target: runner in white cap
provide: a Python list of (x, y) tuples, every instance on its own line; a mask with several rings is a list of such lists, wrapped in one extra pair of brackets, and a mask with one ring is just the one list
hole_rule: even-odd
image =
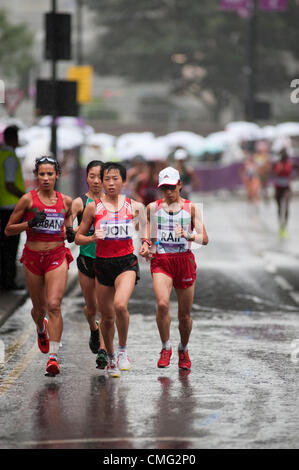
[(199, 207), (190, 201), (182, 198), (180, 194), (182, 187), (179, 171), (171, 167), (167, 167), (159, 173), (159, 187), (163, 194), (163, 198), (152, 203), (147, 206), (148, 229), (148, 235), (155, 244), (156, 250), (152, 253), (151, 266), (152, 280), (157, 303), (156, 319), (162, 344), (162, 348), (157, 365), (161, 369), (169, 366), (172, 353), (172, 347), (170, 341), (170, 321), (169, 306), (170, 294), (174, 286), (178, 301), (178, 314), (180, 338), (180, 343), (178, 347), (178, 354), (179, 358), (178, 365), (180, 369), (191, 369), (191, 363), (188, 352), (188, 343), (192, 328), (191, 310), (194, 296), (194, 285), (196, 277), (196, 265), (194, 256), (191, 250), (191, 242), (207, 245), (208, 237), (202, 222), (202, 217)]

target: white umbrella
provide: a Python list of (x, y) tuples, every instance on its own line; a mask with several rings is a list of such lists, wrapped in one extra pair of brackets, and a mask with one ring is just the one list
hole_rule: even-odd
[(88, 135), (85, 141), (85, 145), (104, 147), (110, 147), (114, 145), (116, 138), (115, 136), (109, 134), (103, 133), (95, 133)]
[(57, 129), (57, 145), (60, 150), (67, 150), (75, 148), (81, 146), (84, 142), (84, 136), (81, 129), (77, 128), (78, 127), (59, 126)]
[(285, 135), (278, 135), (277, 138), (275, 138), (272, 144), (271, 151), (277, 153), (281, 151), (281, 150), (285, 148), (291, 155), (292, 153), (292, 146), (291, 139), (289, 136)]
[(177, 147), (181, 147), (185, 148), (189, 153), (195, 148), (201, 146), (205, 138), (201, 136), (192, 132), (186, 131), (176, 131), (163, 136), (166, 142), (169, 147), (169, 152), (173, 150)]
[(210, 134), (206, 137), (206, 141), (208, 139), (211, 141), (217, 141), (226, 143), (235, 142), (237, 141), (237, 139), (235, 135), (230, 133), (226, 131), (219, 131)]
[(38, 126), (44, 127), (44, 126), (46, 127), (51, 125), (52, 121), (52, 117), (48, 115), (47, 116), (43, 116), (38, 122)]
[(23, 167), (26, 173), (31, 174), (34, 168), (36, 158), (38, 158), (44, 155), (49, 155), (50, 149), (50, 138), (46, 136), (39, 136), (34, 139), (22, 148), (21, 152), (24, 158)]
[(141, 133), (127, 133), (120, 135), (117, 139), (116, 144), (116, 149), (128, 147), (133, 145), (137, 142), (146, 141), (151, 140), (155, 138), (154, 134), (150, 132), (145, 132)]
[(114, 148), (116, 137), (112, 135), (104, 133), (93, 133), (85, 137), (84, 147), (82, 153), (83, 164), (86, 166), (91, 160), (100, 160), (105, 162), (111, 160), (115, 160), (115, 155)]
[[(59, 150), (65, 150), (75, 148), (83, 144), (84, 140), (84, 136), (82, 130), (77, 127), (62, 126), (58, 126), (57, 131), (57, 146)], [(49, 142), (51, 141), (51, 128), (46, 126), (42, 127), (35, 126), (19, 132), (21, 141), (27, 143), (28, 145), (33, 144), (38, 141)]]
[(269, 125), (261, 128), (261, 135), (263, 139), (269, 140), (273, 140), (277, 135), (277, 133), (276, 126), (273, 126)]
[(167, 144), (163, 138), (162, 137), (158, 137), (151, 142), (144, 146), (143, 152), (139, 153), (148, 161), (165, 161), (167, 158), (169, 154), (169, 149)]
[(227, 131), (234, 136), (239, 140), (243, 140), (247, 141), (252, 140), (257, 140), (261, 138), (261, 128), (255, 123), (244, 121), (238, 121), (234, 122), (228, 123), (225, 127), (226, 132)]
[(12, 117), (8, 117), (10, 118), (5, 118), (4, 121), (1, 122), (1, 128), (2, 126), (5, 128), (8, 126), (15, 126), (19, 128), (17, 129), (25, 129), (26, 127), (26, 125), (20, 119)]
[(117, 157), (121, 160), (128, 160), (133, 158), (137, 155), (144, 151), (147, 145), (153, 142), (155, 138), (153, 133), (147, 132), (143, 133), (130, 133), (124, 134), (119, 137), (116, 142), (116, 149)]
[(277, 134), (283, 136), (294, 137), (299, 136), (299, 122), (286, 122), (284, 123), (283, 123), (276, 125), (276, 130)]
[(18, 134), (19, 136), (20, 143), (27, 144), (28, 144), (34, 140), (39, 138), (42, 137), (49, 137), (50, 135), (50, 129), (46, 127), (34, 126), (28, 127), (30, 128), (20, 130)]

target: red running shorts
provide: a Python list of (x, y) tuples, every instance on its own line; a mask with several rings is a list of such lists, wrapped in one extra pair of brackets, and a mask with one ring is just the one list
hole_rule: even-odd
[(173, 286), (178, 289), (185, 289), (192, 286), (196, 279), (196, 268), (197, 266), (195, 261), (194, 254), (190, 251), (180, 253), (155, 254), (151, 262), (151, 273), (162, 273), (172, 278), (173, 282)]
[(73, 260), (70, 250), (63, 245), (50, 250), (42, 251), (35, 251), (30, 249), (25, 245), (20, 262), (24, 264), (29, 271), (37, 275), (42, 276), (46, 273), (59, 267), (63, 262), (66, 258), (68, 266)]

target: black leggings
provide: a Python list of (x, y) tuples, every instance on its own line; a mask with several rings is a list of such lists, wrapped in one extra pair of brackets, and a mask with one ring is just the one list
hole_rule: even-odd
[(291, 194), (290, 189), (291, 188), (281, 188), (277, 187), (275, 191), (275, 198), (277, 203), (278, 209), (278, 214), (279, 220), (281, 225), (285, 227), (287, 223), (289, 214), (289, 202)]
[(14, 283), (16, 276), (16, 259), (20, 237), (20, 235), (13, 236), (7, 237), (4, 233), (5, 228), (8, 221), (13, 211), (14, 210), (6, 210), (0, 209), (0, 283), (2, 287), (10, 287)]

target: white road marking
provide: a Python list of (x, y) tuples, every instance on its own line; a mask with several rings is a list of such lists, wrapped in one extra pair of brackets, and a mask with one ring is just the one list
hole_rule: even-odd
[(23, 346), (27, 341), (33, 332), (33, 328), (29, 328), (25, 330), (24, 330), (14, 342), (14, 343), (10, 345), (6, 348), (5, 355), (5, 362), (9, 362), (7, 361), (13, 356), (15, 352)]
[(290, 295), (297, 304), (299, 305), (299, 292), (296, 292), (294, 291), (290, 293)]
[(276, 275), (274, 278), (275, 282), (284, 290), (291, 291), (293, 290), (293, 288), (290, 284), (286, 279), (279, 275)]
[(12, 371), (6, 379), (1, 383), (0, 388), (0, 396), (6, 392), (14, 383), (31, 362), (32, 360), (36, 355), (39, 350), (36, 343), (32, 347), (18, 364)]
[(272, 263), (267, 263), (269, 264), (265, 265), (265, 271), (273, 274), (277, 272), (276, 266)]

